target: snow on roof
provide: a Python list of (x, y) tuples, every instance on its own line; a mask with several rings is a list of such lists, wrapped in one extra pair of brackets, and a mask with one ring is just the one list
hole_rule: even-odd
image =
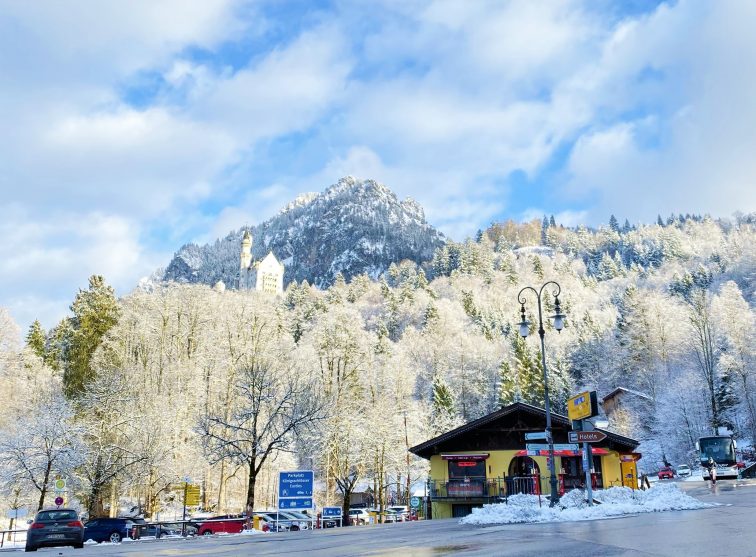
[(646, 399), (650, 399), (652, 398), (648, 395), (639, 391), (634, 390), (623, 387), (618, 387), (602, 398), (603, 402), (604, 401), (616, 395), (620, 392), (624, 392), (638, 396)]

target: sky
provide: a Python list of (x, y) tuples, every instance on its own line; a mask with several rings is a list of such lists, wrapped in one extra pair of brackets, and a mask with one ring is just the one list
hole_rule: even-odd
[(67, 314), (72, 299), (91, 274), (102, 274), (121, 296), (169, 260), (184, 243), (211, 241), (245, 225), (263, 222), (301, 192), (320, 192), (346, 175), (374, 179), (423, 205), (428, 221), (459, 241), (496, 221), (531, 219), (553, 214), (562, 225), (606, 223), (612, 213), (623, 222), (655, 222), (657, 214), (707, 213), (717, 217), (756, 210), (756, 34), (756, 3), (746, 0), (656, 2), (591, 0), (497, 1), (475, 0), (133, 0), (129, 2), (4, 0), (0, 6), (0, 282), (0, 302), (24, 330), (36, 318), (48, 329)]

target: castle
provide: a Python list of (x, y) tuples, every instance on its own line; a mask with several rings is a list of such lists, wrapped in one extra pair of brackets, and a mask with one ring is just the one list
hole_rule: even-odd
[(251, 255), (252, 241), (252, 236), (249, 231), (245, 230), (241, 244), (239, 284), (239, 290), (252, 290), (254, 281), (254, 290), (275, 294), (283, 294), (283, 283), (284, 267), (271, 252), (260, 261), (254, 262)]

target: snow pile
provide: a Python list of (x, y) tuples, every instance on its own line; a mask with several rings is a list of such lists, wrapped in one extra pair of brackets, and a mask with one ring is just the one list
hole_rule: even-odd
[(241, 535), (248, 535), (246, 536), (253, 535), (265, 534), (267, 533), (261, 530), (251, 529), (245, 529), (241, 531)]
[(548, 505), (548, 497), (541, 497), (541, 507), (537, 496), (520, 494), (509, 497), (508, 503), (493, 504), (474, 509), (471, 514), (461, 519), (461, 523), (476, 525), (592, 520), (639, 513), (678, 510), (699, 509), (714, 506), (697, 500), (684, 493), (674, 484), (658, 484), (645, 491), (635, 490), (625, 487), (614, 487), (594, 492), (594, 500), (601, 503), (589, 508), (585, 499), (585, 493), (579, 490), (573, 490), (561, 498), (558, 506), (552, 509)]

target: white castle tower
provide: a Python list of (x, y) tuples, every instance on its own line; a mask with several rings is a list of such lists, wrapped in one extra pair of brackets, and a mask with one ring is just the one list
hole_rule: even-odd
[(251, 255), (252, 237), (249, 230), (245, 230), (241, 244), (239, 286), (239, 290), (251, 290), (253, 286), (255, 290), (272, 294), (283, 294), (283, 283), (284, 267), (271, 252), (260, 262), (254, 262)]

